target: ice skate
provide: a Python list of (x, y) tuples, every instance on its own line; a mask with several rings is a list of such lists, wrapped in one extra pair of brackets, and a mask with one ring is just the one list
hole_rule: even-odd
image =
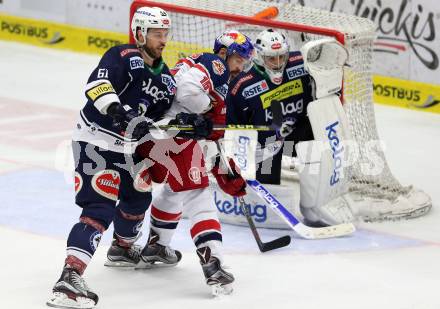
[(211, 251), (209, 247), (203, 247), (196, 250), (200, 260), (204, 275), (206, 279), (206, 283), (211, 287), (213, 296), (227, 295), (232, 293), (233, 289), (232, 284), (234, 280), (234, 276), (223, 269), (219, 259), (211, 255)]
[(133, 245), (129, 247), (120, 246), (115, 238), (107, 253), (107, 260), (104, 265), (111, 267), (134, 267), (138, 264), (140, 259), (140, 255), (142, 248), (137, 245)]
[(181, 260), (182, 256), (181, 252), (173, 249), (168, 246), (164, 246), (156, 242), (159, 240), (159, 235), (152, 230), (151, 230), (148, 242), (142, 251), (140, 255), (140, 262), (136, 265), (136, 269), (159, 267), (174, 266)]
[(60, 278), (55, 285), (53, 289), (53, 296), (47, 301), (47, 305), (51, 307), (62, 308), (77, 308), (84, 309), (95, 308), (95, 306), (98, 302), (98, 296), (93, 292), (90, 289), (86, 284), (84, 280), (78, 272), (74, 269), (65, 267)]

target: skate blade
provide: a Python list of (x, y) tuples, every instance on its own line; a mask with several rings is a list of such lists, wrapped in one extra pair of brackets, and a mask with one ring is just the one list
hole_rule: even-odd
[(104, 266), (110, 267), (114, 267), (127, 268), (132, 267), (132, 268), (136, 266), (136, 264), (124, 261), (115, 261), (107, 260), (104, 264)]
[(222, 284), (215, 284), (211, 286), (211, 292), (212, 296), (217, 297), (219, 297), (223, 295), (229, 295), (233, 292), (233, 288), (232, 284), (220, 285)]
[(95, 308), (95, 302), (91, 299), (84, 297), (78, 297), (74, 300), (68, 297), (67, 294), (59, 292), (54, 292), (53, 295), (46, 303), (48, 306), (57, 308), (74, 309), (90, 309)]
[(160, 262), (161, 261), (146, 262), (143, 260), (142, 260), (137, 264), (135, 265), (135, 269), (151, 269), (158, 268), (173, 267), (177, 265), (177, 263), (174, 263), (172, 264)]

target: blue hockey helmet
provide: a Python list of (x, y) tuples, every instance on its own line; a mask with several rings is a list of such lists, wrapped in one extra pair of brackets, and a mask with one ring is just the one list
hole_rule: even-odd
[(252, 43), (250, 38), (238, 31), (234, 30), (228, 30), (223, 33), (215, 39), (213, 51), (214, 53), (218, 53), (222, 47), (227, 49), (226, 55), (229, 56), (233, 54), (237, 54), (242, 57), (246, 59), (250, 59), (253, 57), (254, 47)]

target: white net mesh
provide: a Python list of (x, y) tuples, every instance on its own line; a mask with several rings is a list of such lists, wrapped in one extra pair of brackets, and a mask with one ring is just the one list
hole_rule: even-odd
[[(370, 20), (363, 18), (289, 4), (277, 4), (254, 0), (162, 0), (154, 1), (153, 5), (162, 6), (171, 15), (173, 40), (166, 47), (165, 61), (171, 66), (180, 58), (193, 53), (212, 50), (214, 39), (227, 28), (238, 29), (253, 39), (261, 30), (266, 29), (268, 25), (258, 26), (234, 19), (238, 16), (247, 17), (260, 17), (267, 25), (272, 21), (283, 22), (283, 26), (275, 27), (289, 38), (292, 49), (298, 50), (305, 41), (312, 40), (329, 34), (329, 31), (334, 30), (343, 34), (344, 44), (349, 52), (348, 66), (344, 71), (344, 107), (349, 118), (352, 134), (359, 147), (359, 156), (353, 167), (352, 174), (351, 191), (360, 196), (388, 200), (387, 205), (393, 204), (401, 195), (414, 204), (414, 198), (407, 195), (415, 189), (402, 186), (391, 173), (380, 144), (375, 121), (373, 99), (372, 74), (373, 54), (372, 47), (375, 36), (375, 26)], [(177, 6), (201, 10), (197, 13), (205, 16), (195, 16), (190, 12), (182, 12)], [(151, 5), (148, 1), (136, 0), (134, 6)], [(429, 201), (418, 196), (417, 204), (426, 205)], [(167, 3), (176, 7), (166, 7)]]

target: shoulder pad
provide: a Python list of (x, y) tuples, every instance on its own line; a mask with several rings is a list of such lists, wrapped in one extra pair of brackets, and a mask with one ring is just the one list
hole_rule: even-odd
[(197, 60), (199, 60), (197, 64), (201, 65), (208, 71), (215, 88), (216, 87), (222, 85), (228, 82), (229, 76), (229, 70), (224, 60), (218, 56), (214, 54), (205, 53)]
[(126, 44), (124, 45), (120, 45), (119, 48), (119, 53), (121, 57), (121, 58), (128, 57), (132, 56), (136, 54), (139, 56), (141, 55), (140, 51), (139, 50), (135, 45), (131, 44)]
[(254, 75), (250, 72), (244, 74), (242, 73), (234, 80), (235, 84), (231, 85), (231, 93), (232, 95), (236, 95), (241, 86), (248, 81), (253, 79), (254, 77)]
[(303, 63), (303, 58), (302, 54), (298, 51), (292, 51), (294, 52), (290, 52), (289, 55), (288, 63)]

